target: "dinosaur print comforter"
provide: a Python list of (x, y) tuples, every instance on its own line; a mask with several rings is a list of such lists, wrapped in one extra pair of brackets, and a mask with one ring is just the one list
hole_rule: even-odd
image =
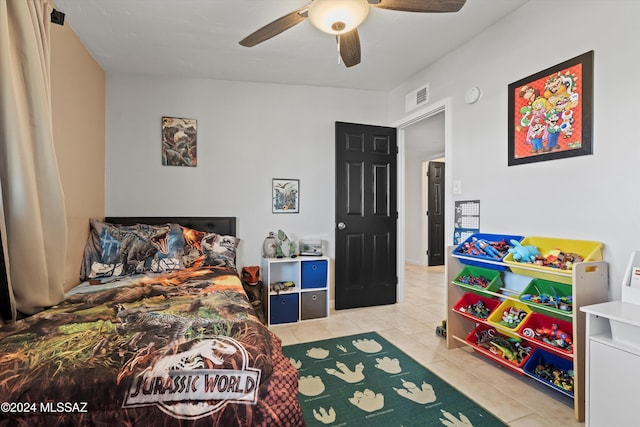
[(87, 286), (87, 292), (70, 295), (63, 303), (0, 329), (0, 425), (49, 426), (73, 425), (136, 426), (292, 426), (305, 425), (297, 398), (297, 371), (282, 354), (280, 340), (258, 321), (235, 270), (219, 267), (201, 267), (157, 275), (145, 275), (109, 289)]

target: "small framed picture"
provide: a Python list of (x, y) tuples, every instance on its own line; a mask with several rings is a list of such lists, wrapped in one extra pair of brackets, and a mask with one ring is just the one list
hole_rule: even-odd
[(164, 116), (162, 119), (162, 165), (167, 166), (178, 166), (197, 167), (197, 121), (193, 119), (170, 117)]
[(299, 179), (273, 179), (272, 181), (272, 213), (299, 213), (299, 199), (300, 195), (299, 190)]

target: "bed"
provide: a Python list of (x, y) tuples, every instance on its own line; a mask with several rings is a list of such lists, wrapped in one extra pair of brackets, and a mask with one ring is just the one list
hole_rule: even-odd
[(236, 224), (234, 217), (211, 218), (109, 217), (102, 221), (91, 220), (91, 230), (83, 260), (80, 285), (69, 291), (61, 304), (0, 328), (0, 425), (163, 426), (300, 426), (305, 424), (297, 398), (297, 371), (282, 353), (280, 340), (260, 322), (244, 291), (235, 266)]

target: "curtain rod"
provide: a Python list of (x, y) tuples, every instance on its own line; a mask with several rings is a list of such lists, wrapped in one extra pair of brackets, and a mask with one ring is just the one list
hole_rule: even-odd
[(52, 23), (60, 25), (64, 25), (65, 13), (59, 11), (55, 9), (53, 9), (50, 16), (51, 16), (51, 21)]

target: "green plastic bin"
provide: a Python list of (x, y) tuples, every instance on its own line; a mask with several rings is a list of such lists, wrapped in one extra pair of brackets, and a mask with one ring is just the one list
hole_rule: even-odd
[[(490, 292), (496, 293), (503, 285), (500, 273), (500, 271), (493, 270), (480, 267), (466, 265), (461, 271), (453, 282), (457, 285), (464, 288), (470, 292), (480, 295), (487, 296), (493, 296)], [(488, 285), (485, 287), (467, 283), (466, 277), (477, 278), (482, 277), (488, 280)]]
[[(528, 284), (520, 295), (520, 300), (532, 309), (533, 311), (570, 321), (571, 321), (573, 312), (572, 307), (572, 286), (567, 284), (534, 278)], [(552, 296), (554, 300), (559, 300), (558, 306), (535, 302), (531, 299), (541, 295)], [(568, 310), (561, 309), (563, 300), (566, 305), (569, 301), (571, 305)]]

